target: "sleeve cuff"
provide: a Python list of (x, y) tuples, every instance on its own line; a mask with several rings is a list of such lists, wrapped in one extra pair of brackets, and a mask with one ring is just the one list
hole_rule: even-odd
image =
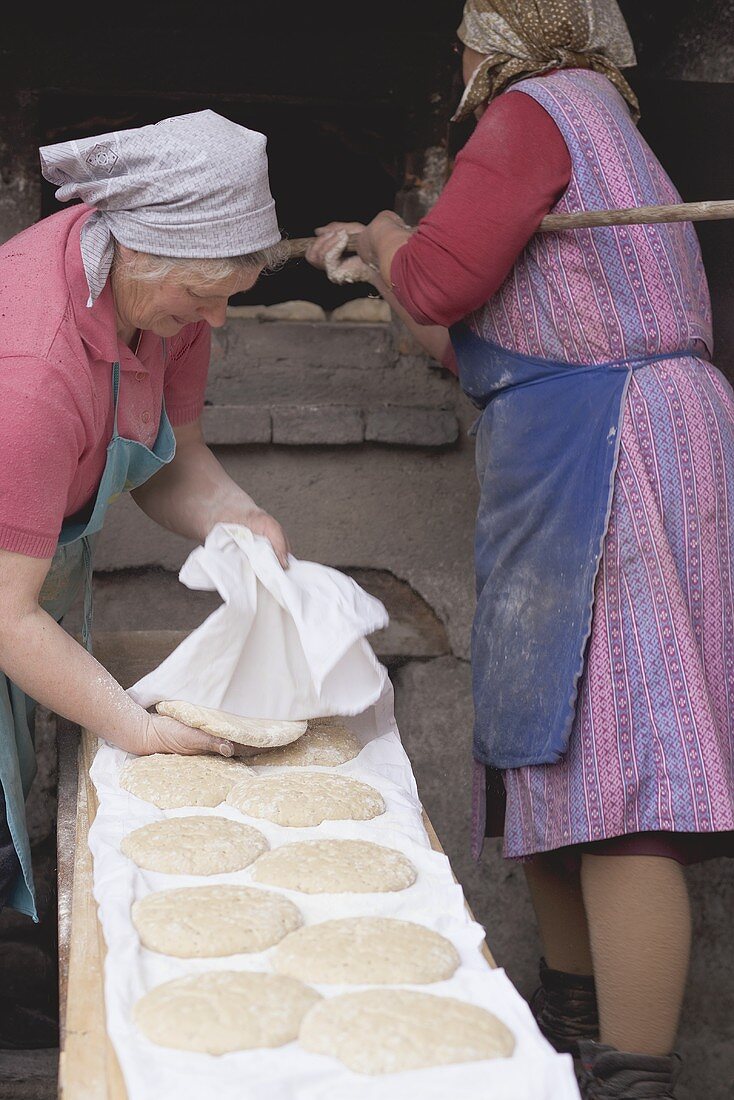
[(40, 559), (49, 559), (53, 557), (58, 543), (58, 537), (51, 537), (0, 524), (0, 548), (12, 552)]
[(170, 422), (173, 427), (185, 425), (197, 421), (201, 416), (203, 409), (203, 404), (199, 402), (180, 406), (166, 407), (166, 413)]

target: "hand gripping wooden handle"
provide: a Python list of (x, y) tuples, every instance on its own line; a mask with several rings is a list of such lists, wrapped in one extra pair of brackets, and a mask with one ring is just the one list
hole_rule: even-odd
[[(548, 214), (540, 224), (538, 232), (553, 232), (569, 229), (691, 221), (708, 221), (734, 218), (734, 200), (724, 200), (666, 205), (656, 205), (607, 210), (588, 211), (566, 214)], [(288, 247), (289, 258), (296, 258), (304, 255), (314, 238), (300, 238), (284, 242)], [(358, 233), (349, 236), (347, 251), (355, 251)]]

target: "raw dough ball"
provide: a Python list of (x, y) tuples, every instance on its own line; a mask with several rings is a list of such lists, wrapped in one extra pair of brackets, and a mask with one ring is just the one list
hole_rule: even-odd
[(249, 762), (254, 765), (265, 766), (287, 765), (292, 766), (320, 766), (335, 767), (356, 757), (361, 749), (361, 744), (355, 735), (342, 724), (313, 726), (310, 722), (307, 732), (295, 743), (250, 757)]
[(248, 778), (234, 787), (227, 797), (228, 803), (247, 815), (272, 821), (282, 826), (301, 827), (315, 826), (326, 820), (369, 820), (385, 812), (385, 804), (379, 792), (369, 785), (345, 776), (303, 771), (294, 774), (280, 774)]
[(460, 964), (460, 957), (452, 943), (437, 932), (410, 921), (377, 917), (355, 917), (324, 921), (295, 931), (280, 942), (274, 953), (273, 964), (276, 971), (307, 982), (333, 984), (420, 984), (448, 980)]
[(221, 956), (267, 950), (303, 923), (299, 909), (284, 896), (268, 891), (233, 885), (213, 885), (169, 890), (149, 894), (132, 906), (132, 920), (144, 946), (162, 954), (185, 958)]
[(324, 309), (316, 303), (303, 300), (294, 300), (292, 301), (278, 303), (265, 307), (262, 312), (262, 319), (269, 321), (275, 321), (322, 322), (326, 320), (326, 315)]
[(238, 761), (207, 755), (183, 756), (172, 754), (154, 754), (135, 758), (127, 762), (122, 769), (119, 782), (121, 787), (140, 798), (164, 809), (192, 806), (216, 806), (224, 800), (232, 786), (249, 772), (249, 768)]
[(183, 977), (157, 986), (140, 999), (133, 1008), (133, 1020), (147, 1038), (157, 1044), (178, 1049), (220, 1055), (231, 1051), (280, 1046), (296, 1039), (304, 1014), (320, 1000), (319, 994), (296, 980), (267, 973), (219, 971)]
[(189, 726), (197, 728), (239, 744), (261, 748), (268, 748), (285, 745), (295, 741), (305, 733), (307, 728), (307, 721), (286, 721), (243, 717), (221, 710), (205, 707), (179, 700), (165, 700), (156, 704), (157, 712), (175, 719)]
[(389, 304), (382, 299), (358, 298), (347, 302), (333, 310), (330, 316), (331, 322), (383, 323), (391, 321), (391, 310)]
[(207, 816), (188, 816), (172, 818), (142, 826), (123, 838), (120, 851), (143, 869), (171, 874), (208, 875), (237, 871), (245, 868), (269, 848), (268, 841), (256, 828), (223, 817)]
[(402, 990), (368, 990), (336, 996), (322, 1002), (309, 1012), (302, 1024), (299, 1041), (306, 1050), (335, 1057), (356, 1072), (367, 1074), (393, 1073), (438, 1065), (507, 1057), (512, 1054), (515, 1044), (514, 1036), (505, 1024), (485, 1009), (453, 998)]
[(261, 856), (253, 868), (253, 879), (262, 883), (300, 891), (304, 893), (391, 892), (407, 888), (416, 880), (417, 874), (411, 862), (398, 851), (367, 841), (358, 840), (326, 839), (286, 844)]

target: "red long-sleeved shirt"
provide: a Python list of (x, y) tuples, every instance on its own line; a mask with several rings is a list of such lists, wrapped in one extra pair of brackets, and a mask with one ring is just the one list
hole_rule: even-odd
[[(395, 296), (418, 324), (450, 326), (486, 302), (499, 289), (544, 216), (554, 206), (570, 182), (571, 162), (567, 146), (555, 122), (533, 98), (518, 91), (501, 95), (489, 105), (464, 149), (457, 156), (453, 172), (432, 210), (423, 218), (408, 242), (395, 253), (390, 270)], [(450, 349), (443, 363), (456, 373), (454, 354)]]

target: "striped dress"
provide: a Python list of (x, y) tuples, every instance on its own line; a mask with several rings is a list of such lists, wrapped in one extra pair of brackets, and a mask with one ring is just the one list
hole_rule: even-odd
[[(734, 584), (732, 576), (734, 517), (734, 393), (720, 372), (708, 362), (712, 347), (709, 296), (695, 229), (689, 224), (611, 228), (535, 235), (497, 294), (466, 320), (477, 335), (521, 354), (573, 363), (599, 363), (696, 349), (701, 355), (659, 361), (632, 373), (623, 419), (612, 506), (596, 585), (592, 626), (568, 752), (560, 763), (506, 770), (505, 856), (515, 858), (570, 845), (649, 831), (709, 833), (734, 829)], [(632, 122), (626, 105), (606, 77), (586, 70), (567, 70), (519, 83), (505, 94), (529, 94), (552, 116), (567, 143), (572, 163), (571, 183), (554, 213), (681, 201), (674, 187)]]

